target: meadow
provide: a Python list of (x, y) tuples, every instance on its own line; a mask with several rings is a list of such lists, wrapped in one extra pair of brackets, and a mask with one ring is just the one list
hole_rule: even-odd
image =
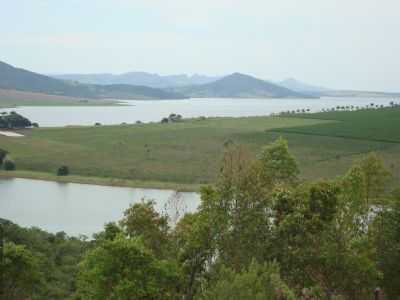
[[(301, 170), (301, 177), (305, 179), (331, 178), (344, 173), (353, 161), (371, 151), (375, 151), (382, 157), (394, 174), (396, 179), (400, 179), (400, 107), (352, 112), (335, 112), (299, 115), (292, 117), (265, 117), (186, 119), (182, 122), (169, 124), (136, 124), (132, 125), (48, 128), (43, 128), (18, 131), (26, 136), (22, 138), (11, 138), (0, 136), (0, 148), (4, 148), (10, 152), (17, 165), (18, 170), (13, 175), (45, 179), (56, 179), (55, 172), (60, 165), (68, 165), (71, 172), (71, 181), (85, 182), (84, 177), (100, 179), (87, 179), (88, 183), (97, 183), (106, 184), (112, 182), (116, 185), (122, 185), (179, 188), (186, 190), (196, 190), (200, 185), (214, 182), (219, 169), (219, 164), (225, 143), (232, 142), (245, 145), (255, 156), (267, 144), (281, 136), (289, 141), (290, 150), (297, 159)], [(0, 175), (4, 176), (6, 172), (2, 171)]]

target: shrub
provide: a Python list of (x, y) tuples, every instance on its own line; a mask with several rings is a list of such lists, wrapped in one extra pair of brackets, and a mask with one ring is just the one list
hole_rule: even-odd
[(57, 172), (57, 176), (65, 176), (69, 175), (69, 168), (66, 166), (62, 166), (58, 168)]
[(4, 160), (8, 153), (9, 152), (5, 150), (0, 148), (0, 166), (3, 164)]
[(4, 169), (8, 171), (12, 171), (16, 169), (16, 167), (15, 162), (9, 159), (6, 159), (4, 162)]

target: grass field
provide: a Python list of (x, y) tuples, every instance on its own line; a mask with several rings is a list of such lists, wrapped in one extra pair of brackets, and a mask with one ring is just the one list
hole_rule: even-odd
[(49, 95), (37, 93), (8, 90), (0, 89), (0, 108), (10, 108), (20, 106), (102, 106), (119, 105), (119, 101), (109, 100), (91, 100), (79, 99), (70, 97)]
[[(26, 136), (22, 138), (12, 138), (0, 136), (0, 147), (8, 150), (16, 162), (18, 170), (26, 172), (24, 177), (35, 177), (36, 172), (42, 172), (42, 177), (49, 176), (53, 180), (56, 169), (63, 164), (68, 165), (76, 182), (85, 181), (83, 177), (97, 178), (101, 185), (114, 180), (118, 186), (118, 180), (132, 186), (175, 187), (186, 190), (195, 189), (201, 184), (214, 182), (217, 173), (224, 143), (228, 140), (245, 145), (256, 155), (262, 147), (282, 135), (288, 139), (290, 149), (299, 161), (302, 177), (310, 179), (330, 178), (344, 173), (353, 160), (371, 151), (378, 152), (395, 174), (396, 179), (400, 178), (399, 170), (400, 162), (400, 108), (391, 108), (371, 111), (347, 112), (312, 114), (286, 118), (280, 117), (216, 118), (201, 120), (192, 119), (173, 124), (151, 124), (65, 128), (45, 128), (19, 131)], [(23, 176), (17, 172), (16, 176)]]

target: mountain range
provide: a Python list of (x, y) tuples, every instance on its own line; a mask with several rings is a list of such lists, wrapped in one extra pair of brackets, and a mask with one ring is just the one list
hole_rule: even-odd
[(224, 77), (215, 81), (206, 84), (172, 88), (169, 90), (195, 98), (207, 97), (224, 98), (285, 98), (290, 97), (299, 98), (310, 97), (311, 95), (294, 91), (282, 86), (247, 75), (239, 73), (234, 73)]
[(195, 74), (190, 76), (186, 74), (182, 74), (162, 76), (162, 75), (144, 72), (127, 72), (129, 73), (117, 74), (112, 74), (108, 73), (102, 74), (71, 74), (47, 75), (57, 79), (77, 81), (82, 83), (103, 85), (118, 84), (139, 85), (157, 88), (164, 88), (182, 86), (205, 84), (215, 81), (221, 78), (217, 76), (208, 76)]
[(95, 99), (113, 98), (118, 99), (181, 99), (186, 97), (184, 95), (169, 91), (145, 86), (121, 84), (105, 85), (85, 84), (76, 82), (61, 80), (36, 73), (23, 69), (17, 68), (0, 61), (0, 89), (39, 93), (62, 96)]
[(8, 95), (16, 90), (14, 97), (18, 97), (25, 92), (65, 97), (71, 97), (85, 99), (180, 99), (200, 97), (213, 98), (304, 98), (328, 96), (339, 97), (377, 97), (400, 96), (400, 93), (394, 93), (342, 90), (335, 90), (307, 84), (292, 78), (287, 79), (280, 82), (273, 82), (259, 79), (252, 76), (240, 73), (235, 73), (222, 77), (197, 75), (189, 76), (184, 74), (180, 75), (161, 76), (161, 75), (142, 72), (131, 72), (118, 75), (108, 74), (73, 74), (48, 76), (21, 69), (0, 61), (0, 89), (7, 92), (2, 95)]

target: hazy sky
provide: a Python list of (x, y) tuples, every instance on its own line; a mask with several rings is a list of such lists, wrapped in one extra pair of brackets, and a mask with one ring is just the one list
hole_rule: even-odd
[(197, 73), (213, 75), (222, 75), (238, 71), (271, 80), (280, 80), (287, 77), (294, 77), (303, 81), (328, 87), (373, 90), (400, 91), (400, 0), (188, 0), (0, 0), (0, 60), (17, 66), (44, 73), (83, 73), (143, 71), (165, 74), (182, 73)]

